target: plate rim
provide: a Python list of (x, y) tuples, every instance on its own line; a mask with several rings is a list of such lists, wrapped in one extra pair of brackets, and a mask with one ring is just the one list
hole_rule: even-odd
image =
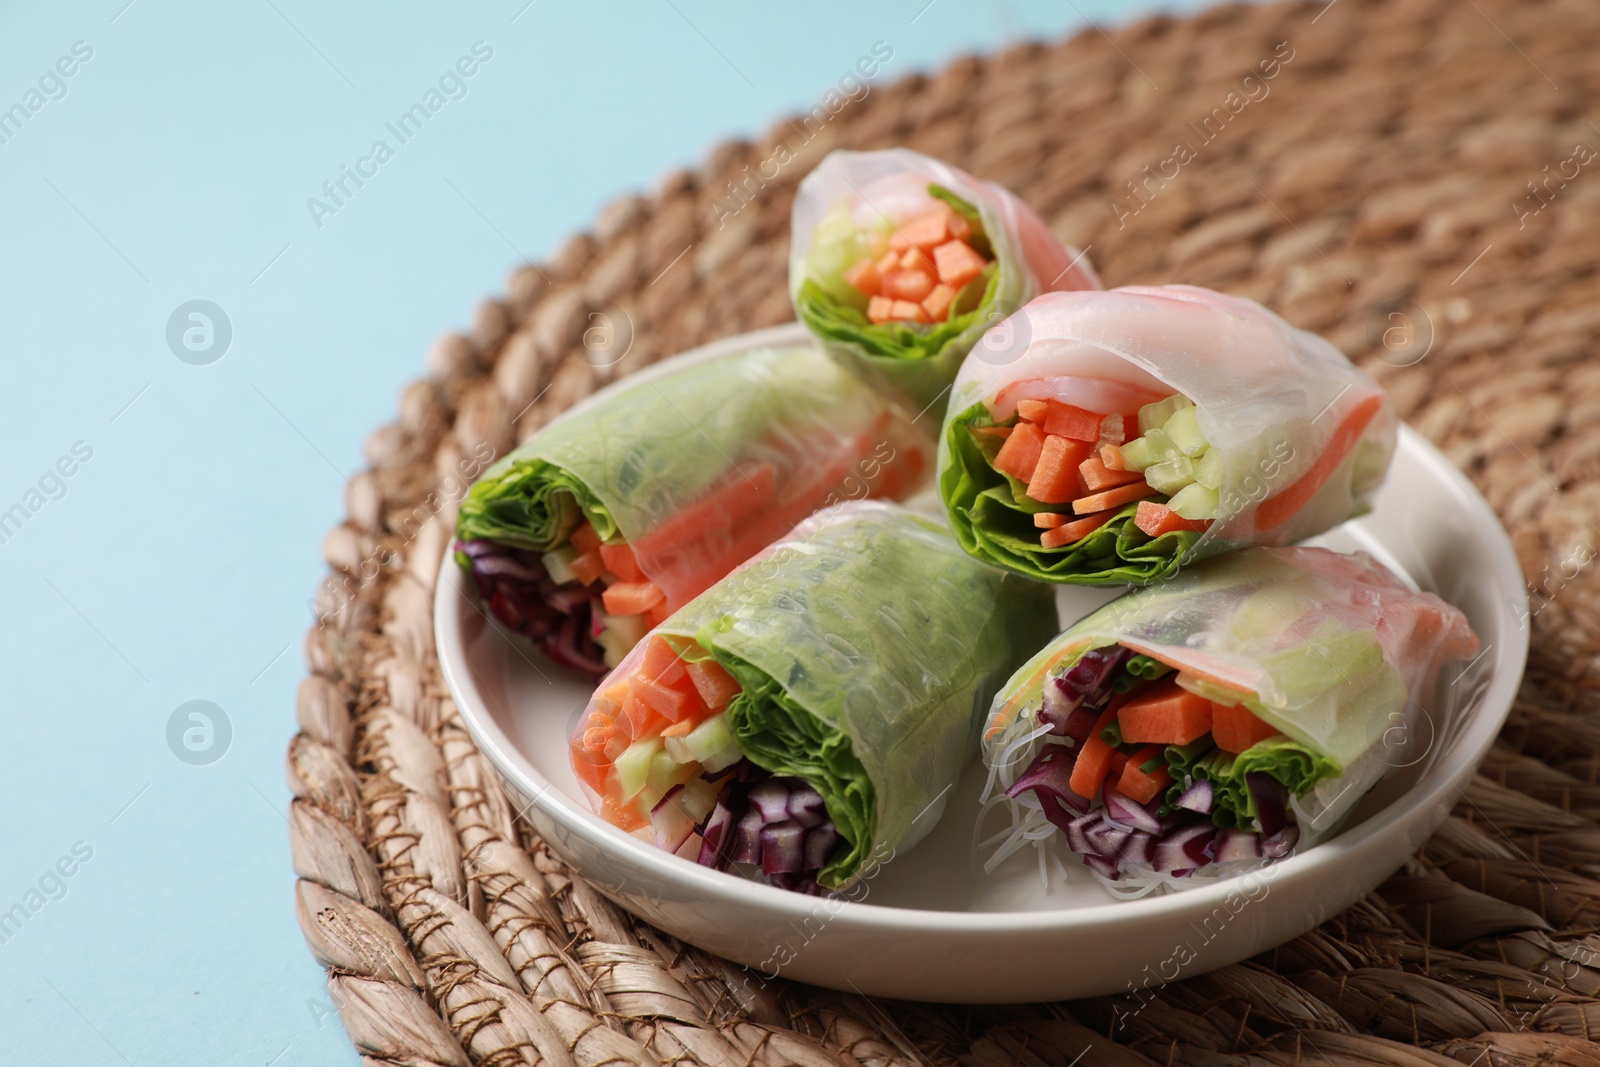
[[(498, 773), (512, 779), (529, 800), (522, 813), (533, 808), (591, 846), (608, 853), (624, 852), (627, 861), (643, 867), (644, 872), (710, 898), (723, 898), (781, 920), (812, 917), (818, 898), (783, 890), (701, 866), (660, 850), (606, 822), (585, 806), (579, 807), (530, 763), (479, 702), (450, 598), (457, 595), (477, 609), (463, 587), (453, 557), (453, 531), (439, 568), (433, 600), (435, 653), (449, 692), (470, 735)], [(1141, 898), (1070, 907), (1003, 911), (966, 911), (892, 906), (834, 898), (829, 900), (830, 923), (902, 931), (938, 928), (943, 935), (978, 937), (1035, 930), (1057, 932), (1088, 924), (1124, 923), (1223, 904), (1236, 889), (1237, 879), (1222, 879), (1178, 893), (1151, 894)], [(1531, 638), (1529, 627), (1517, 626), (1508, 669), (1497, 673), (1479, 700), (1479, 711), (1456, 742), (1464, 756), (1458, 769), (1417, 783), (1380, 811), (1402, 808), (1407, 816), (1432, 809), (1444, 794), (1476, 771), (1507, 720), (1524, 675)], [(1485, 499), (1453, 462), (1404, 422), (1399, 427), (1399, 448), (1416, 450), (1474, 519), (1473, 528), (1490, 535), (1485, 546), (1498, 569), (1522, 575), (1507, 533)], [(802, 324), (790, 323), (716, 340), (614, 381), (557, 417), (566, 418), (624, 387), (680, 366), (758, 346), (812, 341)], [(1393, 824), (1373, 817), (1331, 839), (1262, 869), (1263, 876), (1275, 880), (1284, 874), (1315, 878), (1317, 871), (1380, 847)], [(1496, 599), (1501, 614), (1526, 616), (1526, 584), (1518, 581), (1514, 604)], [(574, 873), (606, 887), (573, 864)]]

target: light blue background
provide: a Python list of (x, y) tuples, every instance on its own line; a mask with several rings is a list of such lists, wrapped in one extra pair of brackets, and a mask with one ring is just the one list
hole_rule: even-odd
[[(895, 49), (880, 82), (1029, 35), (1059, 36), (1088, 18), (1119, 21), (1156, 5), (1079, 0), (1077, 4), (905, 0), (761, 5), (675, 0), (606, 4), (513, 0), (434, 8), (249, 0), (224, 6), (169, 0), (108, 0), (0, 13), (0, 110), (16, 103), (79, 40), (94, 54), (0, 150), (0, 512), (18, 502), (80, 440), (94, 453), (0, 550), (0, 641), (7, 734), (0, 756), (0, 912), (19, 902), (78, 841), (94, 854), (0, 949), (0, 1064), (355, 1064), (293, 917), (282, 766), (323, 533), (342, 517), (343, 478), (359, 470), (366, 433), (393, 418), (399, 387), (423, 373), (426, 344), (443, 330), (463, 327), (480, 297), (498, 292), (519, 258), (545, 258), (606, 203), (814, 101), (879, 39)], [(304, 204), (480, 39), (494, 51), (467, 87), (319, 230)], [(168, 315), (195, 297), (215, 301), (232, 320), (232, 347), (211, 366), (181, 363), (165, 344)], [(216, 702), (232, 722), (232, 744), (217, 763), (191, 767), (169, 751), (165, 727), (175, 708), (192, 698)]]

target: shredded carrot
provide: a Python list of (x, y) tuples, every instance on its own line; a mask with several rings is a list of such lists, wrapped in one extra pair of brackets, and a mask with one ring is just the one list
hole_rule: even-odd
[(1047, 531), (1041, 537), (1041, 547), (1048, 549), (1053, 549), (1077, 543), (1108, 522), (1115, 514), (1115, 510), (1109, 510), (1078, 519)]
[(1059, 504), (1071, 502), (1079, 493), (1081, 486), (1079, 466), (1090, 447), (1085, 443), (1050, 434), (1045, 440), (1033, 474), (1028, 483), (1027, 496), (1040, 503)]
[(613, 615), (630, 615), (641, 614), (661, 601), (665, 597), (660, 588), (650, 582), (623, 582), (619, 581), (607, 587), (602, 594), (602, 599), (606, 612)]
[(1144, 480), (1140, 472), (1110, 469), (1098, 455), (1091, 455), (1080, 464), (1079, 470), (1085, 489), (1092, 493), (1097, 492)]
[(1150, 537), (1158, 537), (1170, 532), (1179, 531), (1203, 531), (1209, 527), (1213, 519), (1191, 520), (1184, 519), (1166, 505), (1147, 500), (1140, 502), (1134, 518), (1134, 524)]
[(992, 462), (993, 468), (1026, 484), (1031, 481), (1045, 442), (1043, 430), (1031, 423), (1019, 422), (1013, 427), (1012, 431)]
[(1157, 490), (1142, 481), (1078, 499), (1073, 502), (1073, 509), (1076, 514), (1084, 515), (1116, 507), (1157, 494)]

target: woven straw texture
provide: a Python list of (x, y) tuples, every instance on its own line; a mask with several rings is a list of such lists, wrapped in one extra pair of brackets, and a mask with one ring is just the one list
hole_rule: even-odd
[[(1600, 319), (1600, 177), (1578, 146), (1600, 146), (1600, 7), (1591, 0), (1335, 0), (1334, 4), (1232, 6), (957, 62), (939, 73), (878, 86), (821, 122), (778, 124), (763, 143), (722, 145), (699, 171), (674, 174), (654, 194), (617, 203), (549, 263), (517, 270), (504, 299), (484, 302), (469, 333), (442, 337), (429, 352), (430, 377), (403, 390), (398, 421), (374, 432), (348, 494), (349, 519), (326, 537), (325, 621), (309, 633), (289, 764), (298, 915), (352, 1039), (370, 1064), (1075, 1064), (1446, 1064), (1600, 1063), (1600, 806), (1600, 583), (1592, 566), (1600, 501), (1600, 364), (1590, 357)], [(1385, 383), (1402, 414), (1470, 474), (1510, 530), (1532, 594), (1533, 656), (1507, 729), (1442, 830), (1407, 867), (1348, 913), (1266, 956), (1170, 986), (1118, 1030), (1112, 1000), (973, 1009), (876, 1002), (795, 985), (743, 983), (740, 969), (673, 941), (604, 901), (528, 833), (467, 735), (437, 673), (431, 634), (431, 586), (455, 516), (458, 463), (486, 444), (500, 454), (606, 380), (710, 339), (791, 319), (785, 284), (789, 209), (795, 184), (829, 148), (904, 144), (1008, 185), (1090, 255), (1108, 284), (1185, 281), (1250, 296), (1340, 345)], [(1241, 81), (1262, 59), (1284, 60), (1270, 81)], [(1170, 164), (1178, 141), (1194, 155)]]

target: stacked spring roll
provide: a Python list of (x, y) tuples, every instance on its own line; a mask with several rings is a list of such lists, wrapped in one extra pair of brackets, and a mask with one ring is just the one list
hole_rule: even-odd
[(990, 699), (1029, 648), (1037, 648), (1056, 629), (1052, 593), (969, 559), (936, 522), (890, 504), (854, 503), (821, 512), (666, 620), (630, 654), (594, 695), (572, 738), (572, 765), (608, 822), (650, 836), (658, 847), (714, 868), (756, 871), (776, 886), (810, 892), (840, 889), (917, 842), (939, 819), (949, 790), (970, 758)]
[(1366, 554), (1344, 555), (1317, 548), (1254, 548), (1202, 564), (1154, 587), (1129, 593), (1071, 627), (1020, 669), (997, 697), (985, 731), (983, 754), (991, 773), (985, 803), (1005, 807), (1013, 821), (989, 867), (1030, 842), (1045, 852), (1069, 850), (1125, 896), (1192, 883), (1193, 876), (1227, 875), (1279, 857), (1330, 834), (1379, 777), (1418, 758), (1415, 748), (1433, 742), (1431, 715), (1438, 673), (1446, 662), (1473, 656), (1479, 643), (1462, 612), (1432, 594), (1414, 592)]
[(940, 440), (939, 483), (949, 518), (960, 543), (978, 557), (1040, 580), (1084, 584), (1147, 584), (1201, 559), (1245, 546), (1286, 544), (1315, 535), (1367, 509), (1395, 451), (1397, 419), (1381, 389), (1324, 339), (1296, 329), (1252, 301), (1185, 285), (1042, 295), (984, 337), (960, 370)]
[(792, 217), (790, 288), (798, 318), (833, 350), (862, 365), (920, 409), (939, 406), (963, 358), (986, 328), (1044, 291), (1100, 288), (1093, 270), (1076, 250), (1062, 245), (1032, 209), (998, 185), (980, 180), (941, 162), (904, 149), (869, 152), (833, 151), (800, 185)]
[(920, 486), (931, 467), (931, 446), (896, 407), (813, 345), (750, 350), (628, 380), (564, 415), (491, 467), (471, 489), (458, 512), (456, 558), (471, 574), (477, 591), (501, 623), (526, 635), (557, 662), (598, 676), (618, 663), (649, 629), (818, 508), (860, 497), (902, 498)]

